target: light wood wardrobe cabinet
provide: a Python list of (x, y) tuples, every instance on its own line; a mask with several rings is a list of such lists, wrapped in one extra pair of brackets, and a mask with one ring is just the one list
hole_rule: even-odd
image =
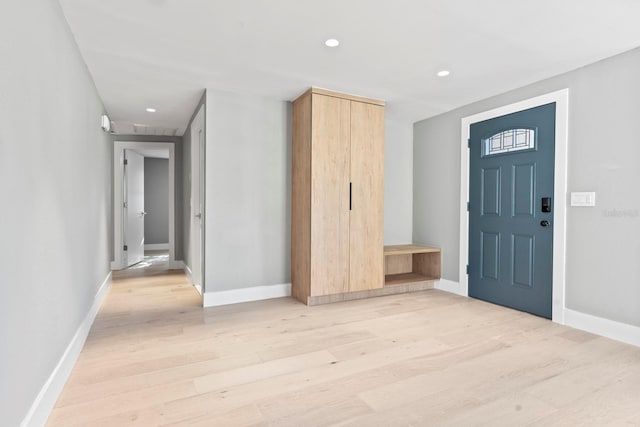
[(292, 295), (303, 303), (312, 305), (319, 302), (317, 297), (383, 288), (384, 282), (383, 224), (384, 102), (320, 89), (312, 88), (293, 102), (293, 114), (291, 256)]

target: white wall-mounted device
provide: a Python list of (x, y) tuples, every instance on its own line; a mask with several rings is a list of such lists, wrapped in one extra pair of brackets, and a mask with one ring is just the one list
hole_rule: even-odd
[(109, 132), (111, 129), (111, 121), (107, 114), (105, 114), (101, 116), (101, 127), (105, 132)]
[(595, 206), (595, 202), (596, 192), (571, 192), (571, 207), (591, 207)]

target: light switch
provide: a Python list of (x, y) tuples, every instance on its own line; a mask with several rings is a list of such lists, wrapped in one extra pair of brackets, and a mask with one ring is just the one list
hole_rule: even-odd
[(582, 207), (591, 207), (595, 206), (595, 192), (571, 192), (571, 206)]

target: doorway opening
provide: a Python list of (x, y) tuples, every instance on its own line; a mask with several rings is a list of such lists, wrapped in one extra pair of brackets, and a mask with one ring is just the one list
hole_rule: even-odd
[[(114, 141), (114, 208), (113, 212), (114, 226), (114, 259), (111, 270), (129, 269), (142, 271), (146, 268), (158, 271), (183, 268), (182, 262), (175, 259), (175, 149), (174, 143), (126, 141)], [(145, 179), (154, 183), (145, 186)]]

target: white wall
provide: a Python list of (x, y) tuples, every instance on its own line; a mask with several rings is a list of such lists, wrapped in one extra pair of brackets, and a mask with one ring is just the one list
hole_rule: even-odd
[(205, 285), (207, 293), (241, 288), (288, 283), (290, 279), (290, 192), (291, 146), (290, 139), (291, 118), (290, 103), (266, 99), (255, 96), (233, 94), (207, 89), (206, 104), (206, 144)]
[[(448, 116), (438, 116), (431, 119), (416, 123), (414, 127), (414, 142), (413, 175), (414, 182), (413, 219), (413, 242), (434, 246), (441, 248), (442, 277), (449, 280), (458, 281), (459, 245), (460, 162), (460, 123)], [(459, 141), (453, 141), (457, 137)]]
[(20, 425), (90, 309), (100, 286), (109, 275), (110, 199), (110, 145), (108, 136), (100, 128), (100, 117), (104, 109), (57, 1), (45, 0), (3, 0), (0, 17), (0, 192), (4, 204), (0, 214), (0, 424), (8, 426)]
[(413, 193), (413, 124), (388, 117), (385, 122), (384, 197), (384, 243), (387, 245), (412, 243)]
[[(443, 278), (458, 282), (460, 171), (460, 121), (462, 117), (569, 87), (569, 130), (568, 191), (596, 191), (597, 206), (592, 208), (567, 208), (566, 306), (572, 310), (640, 327), (640, 238), (640, 192), (637, 187), (640, 180), (640, 143), (640, 78), (640, 48), (576, 70), (414, 124), (414, 240), (432, 243), (443, 247)], [(555, 203), (567, 203), (566, 195), (556, 194)]]

